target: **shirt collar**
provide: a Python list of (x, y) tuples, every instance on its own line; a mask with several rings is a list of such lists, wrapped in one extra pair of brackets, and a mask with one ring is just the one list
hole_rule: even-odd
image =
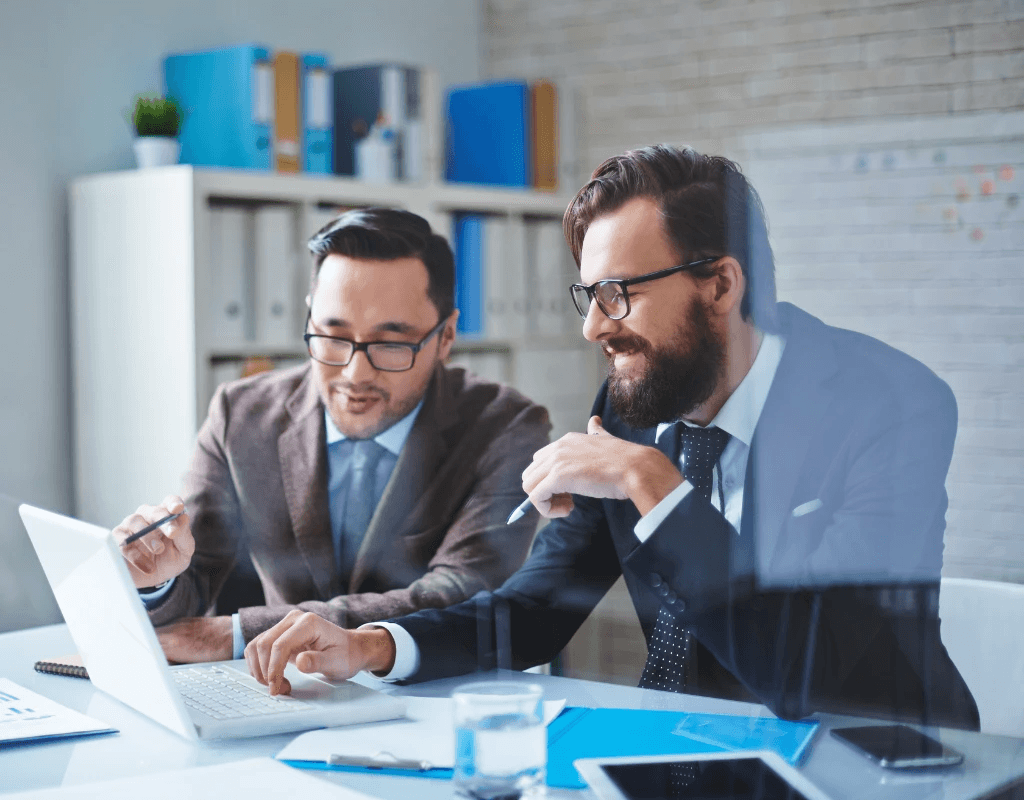
[[(421, 399), (414, 409), (407, 415), (387, 429), (374, 437), (374, 441), (395, 456), (399, 456), (418, 414), (424, 403), (424, 399)], [(343, 433), (339, 431), (325, 408), (326, 441), (328, 446), (348, 438)]]
[[(749, 447), (761, 413), (782, 357), (786, 342), (780, 334), (765, 333), (751, 368), (708, 426), (717, 426)], [(657, 428), (656, 441), (675, 423), (660, 423)], [(698, 427), (684, 420), (683, 424)]]

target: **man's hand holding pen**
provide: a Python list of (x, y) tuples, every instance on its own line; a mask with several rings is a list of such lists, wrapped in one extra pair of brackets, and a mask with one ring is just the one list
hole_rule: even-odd
[[(184, 504), (180, 497), (168, 496), (159, 506), (144, 505), (114, 528), (113, 533), (119, 544), (123, 544), (122, 551), (135, 586), (141, 588), (156, 586), (174, 578), (188, 567), (195, 548), (188, 515), (184, 513)], [(164, 518), (176, 514), (181, 514), (149, 533), (130, 542), (124, 543), (135, 533)]]
[(607, 433), (599, 417), (593, 416), (588, 423), (588, 435), (569, 433), (535, 453), (533, 461), (523, 473), (523, 489), (543, 516), (554, 518), (568, 515), (573, 509), (572, 495), (632, 501), (643, 516), (683, 481), (680, 472), (660, 450), (626, 441)]

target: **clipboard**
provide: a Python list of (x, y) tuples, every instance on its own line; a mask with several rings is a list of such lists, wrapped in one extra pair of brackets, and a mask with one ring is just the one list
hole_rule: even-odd
[[(579, 758), (707, 753), (739, 750), (770, 749), (791, 764), (798, 764), (808, 749), (820, 724), (815, 720), (792, 722), (770, 716), (754, 717), (633, 709), (567, 707), (547, 726), (548, 748), (546, 784), (555, 788), (586, 788), (572, 763)], [(439, 779), (452, 779), (452, 768), (402, 769), (386, 766), (369, 767), (329, 763), (325, 760), (302, 760), (280, 757), (288, 752), (288, 747), (277, 758), (295, 768)], [(417, 754), (400, 753), (390, 757), (418, 758)]]

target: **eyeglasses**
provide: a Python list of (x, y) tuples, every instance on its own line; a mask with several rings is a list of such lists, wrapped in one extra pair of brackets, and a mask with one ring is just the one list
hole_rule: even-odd
[(570, 285), (570, 291), (575, 307), (583, 319), (587, 317), (591, 303), (595, 301), (602, 312), (611, 320), (621, 320), (630, 313), (630, 302), (627, 287), (665, 277), (678, 272), (716, 261), (719, 257), (711, 257), (668, 268), (630, 279), (611, 279), (598, 281), (590, 285), (576, 284)]
[[(331, 366), (345, 366), (350, 363), (356, 352), (363, 351), (372, 366), (379, 371), (398, 372), (410, 370), (414, 365), (416, 355), (432, 337), (442, 330), (450, 317), (445, 317), (417, 343), (383, 342), (356, 342), (341, 338), (307, 332), (303, 335), (310, 356), (320, 363)], [(311, 319), (311, 311), (307, 315), (306, 328), (308, 329)]]

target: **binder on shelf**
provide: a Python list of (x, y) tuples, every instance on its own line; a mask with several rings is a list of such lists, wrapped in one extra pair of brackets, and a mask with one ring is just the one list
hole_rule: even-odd
[(457, 324), (457, 331), (466, 335), (481, 335), (484, 331), (483, 324), (484, 306), (482, 260), (484, 216), (469, 214), (459, 214), (454, 217), (453, 234), (456, 274), (456, 305), (460, 312)]
[(531, 86), (530, 128), (532, 149), (532, 182), (535, 189), (554, 191), (558, 190), (559, 172), (559, 128), (558, 95), (555, 85), (548, 80), (537, 80)]
[(450, 182), (460, 182), (525, 187), (531, 186), (531, 167), (532, 161), (529, 117), (530, 89), (524, 80), (453, 88), (447, 96), (447, 123), (448, 131), (446, 177)]
[[(419, 91), (419, 109), (420, 113), (418, 154), (419, 168), (414, 157), (410, 157), (406, 164), (408, 180), (435, 183), (442, 181), (444, 176), (444, 129), (442, 105), (442, 90), (439, 73), (433, 69), (425, 68), (420, 70)], [(413, 125), (409, 140), (408, 152), (415, 155), (417, 151), (415, 125)]]
[(570, 271), (572, 258), (565, 240), (561, 223), (556, 220), (537, 220), (527, 224), (527, 282), (532, 287), (531, 324), (538, 334), (556, 336), (570, 332), (579, 319), (571, 305), (568, 286), (575, 281), (575, 270)]
[(217, 346), (228, 348), (241, 345), (253, 337), (252, 318), (252, 298), (251, 251), (252, 231), (250, 221), (251, 212), (241, 206), (211, 205), (209, 209), (210, 273), (210, 291), (208, 308), (210, 336)]
[(515, 289), (512, 277), (512, 265), (507, 253), (510, 234), (508, 221), (499, 215), (484, 218), (483, 225), (481, 260), (483, 277), (482, 290), (485, 299), (482, 326), (482, 332), (486, 338), (501, 339), (510, 336), (513, 323), (513, 296)]
[(167, 95), (179, 101), (184, 113), (179, 139), (181, 144), (181, 162), (199, 166), (230, 167), (267, 170), (272, 168), (272, 129), (274, 121), (274, 69), (268, 48), (257, 45), (246, 45), (208, 51), (170, 55), (164, 59), (164, 76)]
[(262, 346), (278, 347), (297, 346), (301, 335), (301, 323), (296, 321), (297, 291), (299, 287), (294, 207), (286, 205), (266, 205), (256, 209), (254, 217), (254, 232), (253, 247), (255, 274), (255, 312), (256, 341)]
[(301, 141), (300, 80), (299, 57), (297, 53), (288, 51), (279, 51), (274, 55), (275, 97), (275, 119), (274, 160), (276, 171), (286, 173), (295, 173), (301, 171)]
[(355, 151), (357, 142), (366, 137), (377, 123), (394, 130), (396, 139), (394, 172), (398, 180), (406, 180), (409, 174), (422, 175), (420, 146), (407, 147), (406, 139), (422, 140), (419, 70), (409, 66), (393, 64), (380, 64), (338, 69), (333, 71), (334, 129), (334, 174), (356, 176)]
[(496, 339), (519, 338), (525, 334), (527, 327), (527, 286), (524, 271), (525, 258), (522, 220), (518, 217), (490, 216), (484, 219), (484, 229), (482, 254), (483, 274), (483, 290), (486, 298), (483, 320), (483, 333), (487, 338)]
[(574, 192), (584, 182), (588, 174), (585, 165), (581, 168), (577, 146), (577, 121), (583, 118), (579, 108), (580, 96), (569, 83), (563, 81), (558, 84), (558, 181), (560, 186)]
[(316, 174), (333, 174), (333, 106), (328, 56), (320, 54), (304, 54), (301, 60), (301, 90), (303, 129), (303, 162), (305, 171)]

